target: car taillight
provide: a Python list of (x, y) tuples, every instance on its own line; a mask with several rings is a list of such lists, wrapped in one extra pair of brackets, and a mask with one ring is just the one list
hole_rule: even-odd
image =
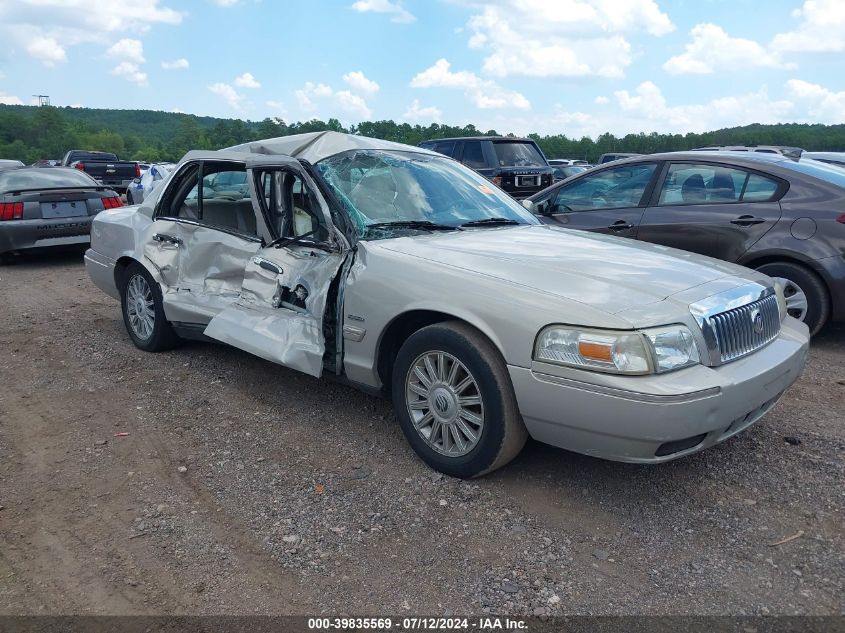
[(0, 221), (9, 220), (21, 219), (23, 214), (23, 202), (16, 202), (14, 203), (0, 203)]
[(140, 165), (139, 163), (136, 163), (135, 176), (136, 178), (141, 176), (141, 172)]
[(845, 224), (845, 213), (841, 214), (835, 219), (839, 223)]
[(104, 209), (109, 209), (116, 208), (124, 206), (122, 200), (118, 195), (113, 197), (107, 197), (102, 199)]
[(83, 162), (77, 162), (74, 164), (74, 168), (83, 171), (85, 171), (85, 166)]

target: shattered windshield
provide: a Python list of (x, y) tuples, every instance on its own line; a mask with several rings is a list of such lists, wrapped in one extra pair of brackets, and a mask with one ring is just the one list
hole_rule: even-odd
[(359, 237), (366, 239), (379, 239), (404, 234), (437, 230), (459, 230), (462, 226), (483, 221), (482, 226), (518, 224), (536, 224), (537, 220), (504, 192), (473, 171), (447, 158), (412, 152), (367, 150), (346, 152), (317, 162), (316, 167), (355, 223)]

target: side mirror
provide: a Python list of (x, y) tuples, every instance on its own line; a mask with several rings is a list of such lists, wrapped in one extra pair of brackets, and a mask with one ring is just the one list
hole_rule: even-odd
[(132, 181), (132, 182), (136, 184), (140, 184), (141, 182), (141, 178), (139, 177), (134, 178)]
[(522, 206), (528, 211), (533, 213), (535, 205), (534, 205), (533, 201), (526, 199), (525, 199), (521, 201)]

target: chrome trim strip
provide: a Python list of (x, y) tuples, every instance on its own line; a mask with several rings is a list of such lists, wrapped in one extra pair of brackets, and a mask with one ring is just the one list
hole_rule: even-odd
[(579, 389), (603, 395), (611, 396), (638, 402), (662, 404), (684, 403), (718, 395), (722, 388), (717, 386), (702, 390), (680, 394), (651, 394), (591, 384), (580, 381), (532, 371), (533, 377), (540, 381)]

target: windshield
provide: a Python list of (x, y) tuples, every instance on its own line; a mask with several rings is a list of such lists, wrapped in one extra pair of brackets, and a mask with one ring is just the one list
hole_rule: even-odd
[(546, 166), (546, 162), (537, 148), (533, 143), (525, 142), (516, 142), (505, 141), (493, 143), (499, 166)]
[[(510, 197), (478, 174), (448, 158), (411, 152), (383, 151), (350, 151), (317, 162), (316, 167), (355, 223), (359, 236), (365, 239), (389, 238), (401, 233), (425, 231), (425, 227), (408, 227), (407, 223), (425, 222), (456, 229), (469, 222), (494, 218), (521, 224), (536, 224), (537, 220)], [(406, 223), (392, 228), (388, 223)]]

